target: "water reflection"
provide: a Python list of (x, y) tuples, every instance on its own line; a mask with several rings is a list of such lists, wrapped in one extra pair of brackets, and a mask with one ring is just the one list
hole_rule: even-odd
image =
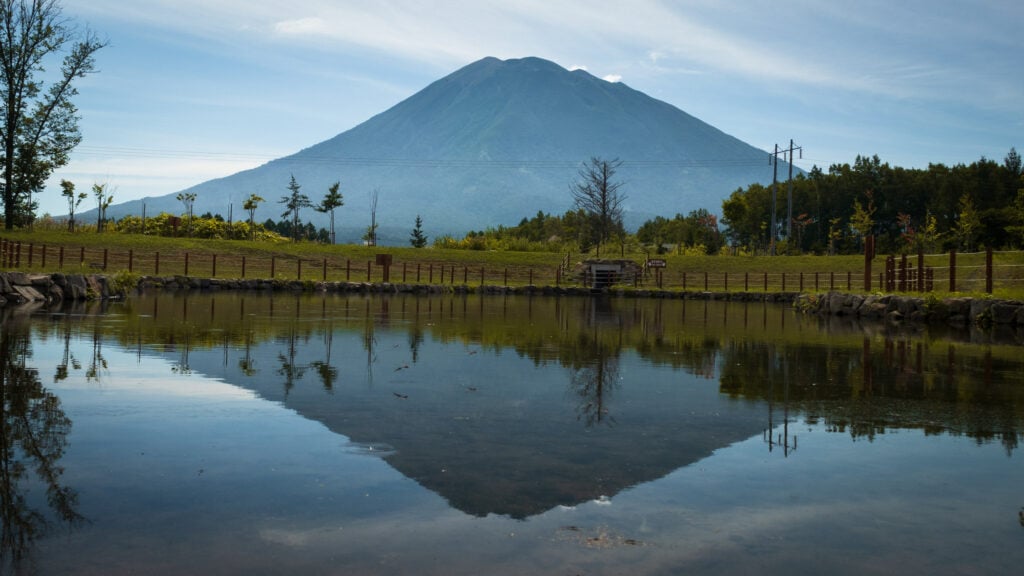
[[(77, 512), (77, 492), (62, 484), (63, 469), (59, 463), (66, 449), (71, 422), (62, 409), (60, 400), (43, 386), (38, 369), (30, 364), (32, 355), (32, 342), (28, 320), (23, 317), (4, 317), (0, 341), (0, 462), (0, 557), (4, 572), (14, 572), (28, 555), (35, 541), (55, 527), (76, 525), (85, 519)], [(58, 366), (55, 379), (66, 377), (68, 365), (81, 367), (69, 354), (65, 354), (64, 363)], [(102, 358), (97, 345), (88, 371), (94, 373)], [(33, 490), (41, 487), (45, 493), (45, 508), (32, 495)]]
[[(10, 365), (34, 375), (31, 397), (59, 408), (60, 403), (39, 384), (38, 367), (32, 366), (31, 341), (43, 339), (63, 347), (52, 376), (59, 383), (80, 375), (87, 383), (117, 378), (124, 366), (110, 365), (107, 358), (116, 349), (163, 360), (174, 376), (217, 379), (275, 402), (343, 437), (362, 455), (378, 455), (387, 465), (468, 517), (531, 520), (596, 502), (603, 506), (639, 488), (709, 461), (722, 452), (753, 439), (761, 460), (808, 463), (823, 458), (821, 443), (807, 442), (804, 435), (819, 429), (864, 444), (894, 431), (919, 430), (928, 436), (967, 437), (1015, 456), (1024, 420), (1024, 386), (1019, 346), (968, 342), (802, 318), (783, 307), (740, 303), (617, 299), (435, 296), (431, 297), (364, 297), (224, 294), (216, 296), (146, 296), (104, 310), (94, 305), (52, 311), (44, 320), (3, 323), (4, 342), (20, 342), (4, 356), (5, 384)], [(45, 443), (59, 459), (62, 439)]]

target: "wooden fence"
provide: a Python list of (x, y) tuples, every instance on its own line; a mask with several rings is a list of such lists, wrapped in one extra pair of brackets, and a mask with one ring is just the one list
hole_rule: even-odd
[[(559, 265), (548, 267), (510, 266), (491, 268), (446, 262), (395, 262), (386, 254), (370, 260), (220, 255), (213, 253), (117, 251), (103, 248), (34, 245), (0, 239), (0, 268), (8, 270), (83, 273), (127, 271), (138, 275), (171, 276), (179, 275), (209, 278), (408, 283), (436, 285), (572, 285), (580, 283), (571, 277), (564, 259)], [(870, 241), (866, 247), (864, 269), (855, 271), (745, 272), (717, 272), (658, 269), (647, 269), (630, 283), (638, 287), (688, 291), (727, 292), (743, 291), (784, 292), (824, 291), (937, 292), (973, 291), (991, 293), (996, 283), (1007, 288), (1024, 287), (1024, 265), (1012, 263), (1020, 260), (1021, 252), (984, 252), (929, 255), (874, 257)]]

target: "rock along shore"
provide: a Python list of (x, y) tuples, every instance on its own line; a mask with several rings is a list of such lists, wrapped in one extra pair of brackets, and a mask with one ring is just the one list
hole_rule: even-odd
[[(17, 272), (1, 272), (0, 277), (0, 306), (37, 302), (52, 304), (63, 301), (102, 300), (125, 298), (128, 290), (302, 292), (397, 294), (477, 293), (499, 295), (590, 296), (596, 292), (580, 287), (543, 286), (441, 285), (310, 281), (258, 279), (216, 279), (176, 276), (158, 277), (140, 276), (134, 286), (123, 286), (114, 277), (101, 274), (29, 274)], [(839, 292), (816, 294), (792, 292), (715, 292), (612, 288), (597, 293), (619, 297), (761, 302), (791, 304), (800, 313), (894, 322), (937, 323), (959, 326), (967, 325), (1024, 327), (1024, 302), (986, 298), (885, 295), (863, 295)]]

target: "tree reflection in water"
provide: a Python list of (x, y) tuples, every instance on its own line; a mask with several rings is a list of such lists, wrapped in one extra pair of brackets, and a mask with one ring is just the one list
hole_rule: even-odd
[[(0, 536), (0, 557), (4, 572), (17, 572), (20, 565), (28, 558), (33, 542), (55, 525), (44, 511), (32, 507), (28, 496), (37, 481), (45, 488), (47, 500), (57, 523), (64, 523), (71, 527), (85, 519), (76, 511), (78, 493), (60, 483), (63, 470), (58, 463), (66, 448), (71, 422), (62, 409), (59, 399), (42, 386), (37, 369), (25, 363), (31, 357), (30, 334), (27, 321), (11, 317), (4, 321), (0, 341), (0, 465), (0, 518), (3, 527)], [(31, 478), (30, 470), (34, 472), (38, 480)]]

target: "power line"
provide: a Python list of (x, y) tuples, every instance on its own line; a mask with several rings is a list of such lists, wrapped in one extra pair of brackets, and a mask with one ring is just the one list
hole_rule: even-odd
[[(583, 161), (575, 159), (442, 158), (411, 157), (355, 156), (338, 156), (323, 154), (303, 154), (298, 160), (304, 164), (370, 167), (427, 168), (521, 168), (554, 169), (577, 168)], [(81, 146), (76, 149), (76, 154), (95, 157), (117, 156), (121, 157), (165, 159), (204, 159), (269, 162), (289, 157), (274, 156), (265, 154), (245, 154), (191, 150), (159, 149), (107, 146)], [(702, 158), (657, 160), (653, 159), (623, 159), (623, 164), (641, 167), (707, 168), (754, 167), (762, 165), (756, 158)]]

